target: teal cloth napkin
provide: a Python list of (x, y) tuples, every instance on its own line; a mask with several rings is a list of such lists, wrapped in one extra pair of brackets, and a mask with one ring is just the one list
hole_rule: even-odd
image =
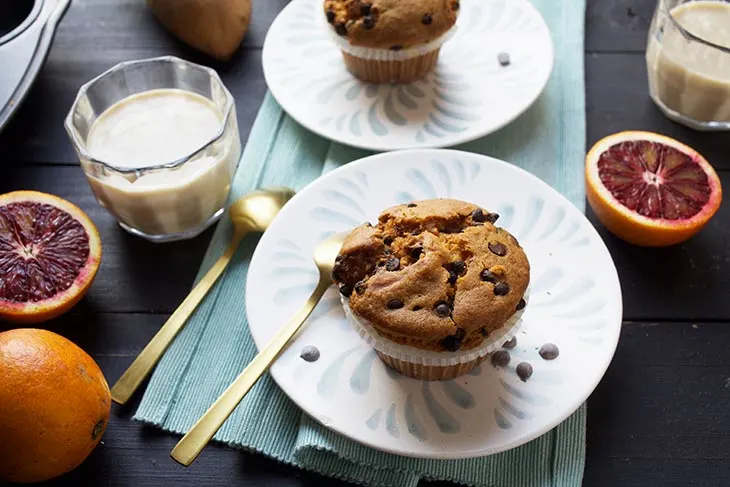
[[(437, 461), (406, 458), (383, 453), (358, 444), (330, 431), (306, 415), (291, 402), (268, 375), (264, 375), (215, 437), (221, 442), (260, 453), (295, 466), (367, 486), (415, 487), (421, 479), (446, 480), (474, 486), (495, 487), (535, 486), (576, 487), (581, 484), (585, 457), (585, 405), (559, 426), (534, 441), (510, 451), (483, 458)], [(244, 299), (246, 271), (257, 239), (249, 237), (239, 249), (229, 270), (207, 297), (156, 368), (134, 419), (180, 434), (186, 432), (257, 353), (245, 321)], [(584, 209), (583, 162), (585, 147), (585, 124), (583, 50), (585, 0), (533, 0), (549, 25), (555, 45), (556, 65), (545, 92), (532, 108), (512, 124), (495, 134), (457, 148), (489, 155), (511, 162), (533, 173), (564, 194), (577, 208)], [(267, 94), (253, 127), (232, 189), (232, 200), (260, 186), (284, 185), (299, 189), (325, 172), (370, 153), (333, 143), (308, 132), (285, 114), (271, 95)], [(231, 233), (231, 223), (224, 219), (218, 226), (198, 275), (199, 279), (224, 250)]]

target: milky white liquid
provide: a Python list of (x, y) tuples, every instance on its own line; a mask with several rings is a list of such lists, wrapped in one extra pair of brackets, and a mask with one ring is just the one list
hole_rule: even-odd
[[(647, 63), (651, 90), (665, 106), (696, 121), (730, 122), (730, 54), (695, 41), (689, 41), (675, 28), (666, 22), (663, 31), (650, 36), (647, 51)], [(696, 1), (682, 4), (672, 9), (670, 13), (681, 27), (697, 37), (720, 46), (730, 48), (730, 4), (717, 1)]]
[[(230, 189), (232, 176), (240, 155), (240, 142), (234, 114), (226, 132), (233, 132), (184, 164), (174, 168), (127, 174), (106, 170), (92, 176), (87, 172), (93, 190), (102, 204), (127, 226), (153, 236), (183, 233), (204, 224), (223, 207)], [(130, 96), (111, 106), (92, 125), (86, 141), (88, 152), (95, 158), (120, 169), (142, 169), (169, 163), (189, 156), (205, 145), (217, 135), (223, 122), (221, 113), (211, 101), (200, 95), (182, 90), (170, 89), (157, 89)]]

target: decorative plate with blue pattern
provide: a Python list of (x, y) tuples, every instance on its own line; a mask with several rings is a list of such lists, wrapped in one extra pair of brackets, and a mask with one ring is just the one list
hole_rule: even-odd
[[(322, 0), (293, 0), (280, 14), (270, 28), (263, 49), (263, 65), (266, 81), (273, 95), (287, 113), (306, 128), (326, 138), (352, 146), (375, 150), (390, 150), (414, 148), (446, 147), (476, 139), (500, 129), (524, 112), (537, 98), (545, 87), (553, 67), (553, 46), (549, 31), (539, 12), (526, 0), (463, 0), (455, 35), (443, 46), (436, 70), (424, 79), (409, 85), (377, 85), (360, 82), (346, 71), (339, 50), (330, 39), (322, 9)], [(509, 56), (509, 64), (500, 63), (500, 54)]]
[[(502, 161), (475, 154), (449, 150), (416, 150), (379, 154), (349, 164), (323, 176), (298, 193), (282, 211), (259, 242), (248, 272), (246, 304), (251, 333), (260, 349), (303, 304), (317, 283), (317, 271), (311, 257), (316, 244), (333, 233), (345, 231), (366, 221), (375, 222), (379, 213), (388, 206), (419, 199), (447, 197), (471, 202), (501, 214), (498, 224), (514, 234), (523, 246), (531, 264), (530, 298), (508, 367), (496, 368), (488, 361), (469, 374), (451, 381), (427, 382), (401, 376), (387, 368), (347, 322), (336, 289), (330, 289), (302, 331), (271, 369), (271, 374), (287, 395), (311, 416), (333, 430), (374, 448), (406, 456), (437, 458), (461, 458), (487, 455), (513, 448), (549, 431), (576, 410), (596, 387), (613, 356), (621, 328), (622, 302), (618, 278), (611, 256), (590, 222), (560, 194), (531, 174)], [(542, 360), (537, 350), (548, 341), (559, 346), (560, 356), (552, 361)], [(516, 365), (523, 361), (531, 363), (535, 373), (524, 383), (516, 374)], [(307, 362), (299, 356), (307, 346), (314, 346), (321, 352), (317, 361)]]

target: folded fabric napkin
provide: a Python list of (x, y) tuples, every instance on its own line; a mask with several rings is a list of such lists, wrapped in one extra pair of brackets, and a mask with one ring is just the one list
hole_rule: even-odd
[[(353, 442), (329, 430), (307, 416), (265, 374), (215, 437), (218, 441), (263, 454), (292, 465), (367, 486), (416, 486), (420, 479), (446, 480), (474, 486), (546, 486), (571, 487), (581, 485), (585, 452), (585, 406), (552, 431), (517, 449), (483, 458), (438, 461), (407, 458), (383, 453)], [(134, 419), (177, 433), (185, 433), (257, 353), (245, 321), (244, 301), (246, 270), (257, 240), (251, 237), (242, 244), (229, 270), (207, 297), (160, 362), (151, 380)], [(548, 23), (555, 45), (556, 65), (547, 89), (533, 107), (510, 126), (490, 136), (456, 148), (507, 160), (539, 176), (580, 208), (584, 209), (583, 160), (585, 145), (585, 122), (583, 57), (583, 23), (586, 0), (533, 0)], [(323, 173), (370, 153), (330, 142), (304, 129), (284, 113), (271, 95), (267, 94), (253, 127), (232, 191), (232, 200), (260, 186), (284, 185), (300, 189)], [(218, 226), (200, 270), (201, 277), (222, 252), (230, 237), (231, 225), (225, 218)]]

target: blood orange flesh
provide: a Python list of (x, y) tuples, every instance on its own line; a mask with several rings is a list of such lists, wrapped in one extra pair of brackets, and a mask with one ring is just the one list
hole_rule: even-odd
[(682, 242), (697, 233), (709, 220), (719, 208), (722, 198), (722, 191), (720, 181), (712, 166), (698, 153), (689, 147), (673, 139), (657, 134), (637, 131), (620, 133), (609, 136), (595, 144), (586, 157), (586, 190), (588, 201), (599, 219), (612, 233), (632, 243), (648, 246), (664, 246)]
[(16, 192), (0, 196), (0, 316), (11, 321), (30, 323), (46, 320), (65, 312), (81, 298), (93, 279), (99, 264), (101, 248), (98, 232), (86, 215), (70, 203), (50, 195), (33, 192)]
[(610, 147), (598, 157), (598, 173), (602, 183), (618, 201), (628, 208), (651, 219), (682, 220), (690, 219), (699, 213), (709, 200), (711, 192), (708, 176), (702, 168), (688, 155), (672, 147), (655, 142), (642, 140), (621, 142)]

